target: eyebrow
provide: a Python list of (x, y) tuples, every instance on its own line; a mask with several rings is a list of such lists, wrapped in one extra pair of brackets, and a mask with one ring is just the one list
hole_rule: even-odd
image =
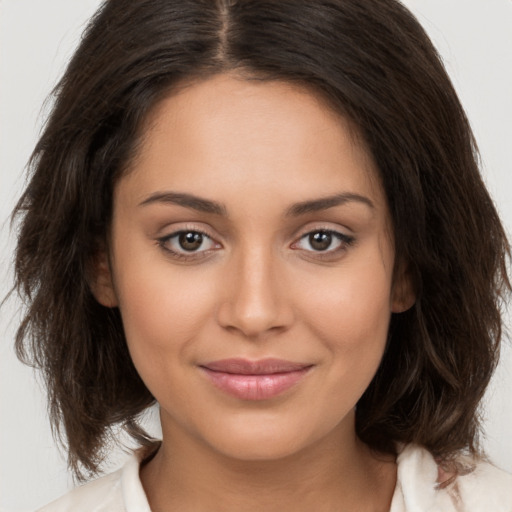
[(227, 211), (224, 205), (217, 202), (202, 198), (191, 194), (172, 192), (156, 192), (140, 203), (140, 206), (145, 206), (156, 203), (164, 203), (173, 204), (198, 211), (227, 217)]
[(374, 204), (368, 197), (353, 193), (342, 193), (322, 198), (300, 202), (295, 204), (288, 208), (286, 215), (291, 217), (303, 215), (308, 213), (322, 211), (337, 206), (352, 202), (359, 202), (373, 209), (375, 208)]
[[(151, 195), (140, 203), (139, 206), (145, 206), (156, 203), (164, 203), (173, 204), (205, 213), (213, 214), (226, 217), (228, 216), (226, 207), (222, 204), (214, 201), (196, 196), (192, 194), (167, 191), (165, 192), (157, 192)], [(321, 211), (352, 202), (358, 202), (367, 206), (372, 209), (375, 208), (374, 204), (368, 197), (353, 193), (341, 193), (322, 198), (300, 202), (292, 205), (286, 210), (285, 217), (292, 217), (300, 216), (309, 213)]]

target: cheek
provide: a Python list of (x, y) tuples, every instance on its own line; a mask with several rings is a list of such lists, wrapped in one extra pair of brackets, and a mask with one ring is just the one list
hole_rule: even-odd
[(116, 282), (116, 289), (127, 342), (136, 366), (141, 365), (156, 368), (160, 367), (171, 359), (167, 355), (185, 357), (189, 344), (211, 318), (212, 302), (215, 295), (215, 284), (211, 279), (207, 279), (199, 272), (171, 265), (159, 256), (143, 260), (134, 258), (119, 261), (119, 266), (123, 269), (122, 274)]
[(391, 313), (390, 304), (391, 282), (391, 272), (387, 271), (381, 259), (377, 258), (361, 259), (354, 264), (342, 266), (326, 279), (323, 286), (307, 286), (310, 291), (306, 296), (303, 314), (307, 316), (309, 325), (332, 353), (343, 353), (345, 358), (348, 355), (358, 360), (379, 360), (385, 346)]

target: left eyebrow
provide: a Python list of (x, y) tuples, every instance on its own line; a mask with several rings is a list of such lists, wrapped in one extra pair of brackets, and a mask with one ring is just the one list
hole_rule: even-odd
[(286, 210), (286, 217), (295, 217), (309, 213), (321, 211), (348, 203), (353, 202), (358, 202), (363, 204), (373, 210), (376, 206), (374, 204), (368, 197), (353, 193), (343, 193), (312, 200), (296, 203)]

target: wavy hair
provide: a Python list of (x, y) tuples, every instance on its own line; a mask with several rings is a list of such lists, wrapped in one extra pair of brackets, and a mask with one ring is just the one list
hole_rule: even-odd
[(138, 416), (155, 401), (133, 367), (127, 348), (119, 311), (101, 306), (94, 298), (89, 287), (91, 262), (108, 237), (114, 185), (136, 153), (142, 126), (150, 110), (179, 84), (235, 70), (249, 80), (276, 80), (298, 84), (322, 96), (333, 110), (353, 122), (377, 164), (391, 213), (398, 265), (406, 265), (414, 280), (417, 299), (410, 311), (392, 316), (387, 349), (376, 375), (357, 405), (356, 427), (359, 437), (374, 449), (393, 453), (397, 442), (415, 442), (444, 459), (462, 450), (478, 455), (478, 407), (498, 358), (502, 324), (500, 307), (510, 287), (506, 270), (509, 248), (503, 228), (479, 172), (477, 150), (470, 126), (436, 50), (414, 16), (395, 0), (106, 0), (90, 22), (80, 44), (54, 92), (53, 107), (29, 165), (29, 182), (13, 214), (19, 228), (15, 261), (15, 286), (25, 303), (25, 314), (17, 333), (16, 346), (19, 358), (41, 369), (48, 391), (50, 416), (54, 430), (67, 444), (69, 466), (80, 479), (99, 471), (106, 443), (114, 426), (122, 426), (142, 445), (154, 442), (138, 423)]

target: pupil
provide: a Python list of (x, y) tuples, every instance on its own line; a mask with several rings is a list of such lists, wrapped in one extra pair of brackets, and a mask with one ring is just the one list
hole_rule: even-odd
[(186, 251), (193, 251), (197, 249), (201, 246), (203, 240), (203, 236), (201, 233), (193, 232), (188, 232), (180, 234), (179, 239), (179, 243), (182, 249)]
[(328, 249), (331, 244), (332, 240), (332, 236), (329, 232), (321, 231), (309, 235), (309, 241), (312, 247), (316, 250), (322, 251)]

